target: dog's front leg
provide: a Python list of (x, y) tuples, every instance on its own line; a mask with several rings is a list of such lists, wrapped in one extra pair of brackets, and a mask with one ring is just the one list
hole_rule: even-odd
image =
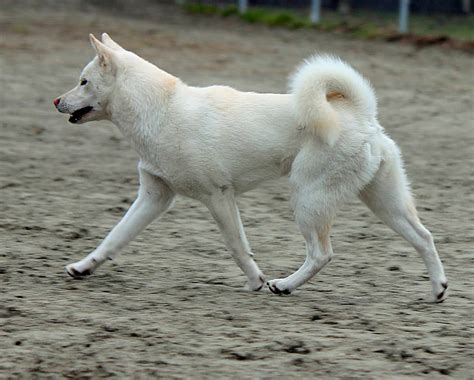
[(158, 177), (152, 175), (139, 167), (140, 181), (140, 186), (137, 198), (122, 220), (116, 225), (101, 244), (91, 253), (86, 257), (80, 261), (66, 266), (66, 270), (68, 274), (75, 278), (79, 278), (91, 274), (104, 262), (108, 259), (112, 259), (150, 223), (164, 212), (169, 209), (173, 202), (174, 196), (174, 192)]
[(224, 239), (225, 243), (236, 263), (246, 275), (249, 280), (249, 289), (256, 291), (261, 289), (265, 282), (264, 276), (255, 262), (252, 258), (252, 254), (246, 237), (232, 190), (228, 188), (216, 190), (205, 203), (216, 221)]

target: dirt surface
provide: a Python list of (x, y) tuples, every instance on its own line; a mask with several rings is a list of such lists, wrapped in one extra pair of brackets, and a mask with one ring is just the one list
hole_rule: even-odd
[[(411, 46), (352, 40), (339, 36), (308, 31), (275, 30), (211, 18), (194, 18), (167, 4), (141, 11), (148, 15), (132, 17), (91, 8), (81, 10), (43, 9), (15, 6), (4, 7), (0, 12), (0, 79), (0, 378), (88, 377), (261, 378), (474, 378), (473, 331), (474, 226), (473, 167), (473, 100), (474, 74), (472, 57), (459, 52), (435, 49), (417, 50)], [(336, 259), (318, 276), (288, 297), (276, 297), (268, 292), (250, 293), (242, 290), (245, 279), (231, 259), (207, 210), (195, 201), (179, 198), (174, 209), (140, 235), (114, 263), (104, 265), (95, 275), (82, 281), (67, 278), (62, 267), (87, 255), (121, 217), (134, 198), (137, 188), (136, 155), (114, 126), (106, 122), (73, 126), (52, 108), (52, 99), (75, 85), (80, 70), (93, 56), (86, 34), (106, 31), (123, 45), (193, 85), (228, 84), (243, 90), (285, 92), (287, 75), (300, 60), (317, 50), (339, 54), (372, 80), (379, 97), (381, 123), (402, 148), (422, 219), (433, 232), (450, 282), (450, 298), (438, 306), (426, 302), (431, 289), (424, 266), (415, 251), (356, 201), (342, 207), (332, 234)], [(285, 179), (244, 195), (239, 201), (247, 233), (258, 263), (269, 279), (293, 273), (304, 259), (304, 243), (292, 220)]]

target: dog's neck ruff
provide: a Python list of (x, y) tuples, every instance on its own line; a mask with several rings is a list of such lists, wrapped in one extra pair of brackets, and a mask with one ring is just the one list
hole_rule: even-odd
[[(110, 112), (110, 119), (132, 143), (132, 144), (141, 156), (144, 148), (158, 132), (162, 125), (168, 111), (170, 101), (177, 88), (181, 83), (179, 79), (161, 70), (148, 62), (144, 61), (132, 74), (128, 73), (127, 81), (122, 82), (118, 81), (119, 85), (117, 86), (112, 98), (109, 108)], [(139, 94), (138, 98), (135, 94)]]

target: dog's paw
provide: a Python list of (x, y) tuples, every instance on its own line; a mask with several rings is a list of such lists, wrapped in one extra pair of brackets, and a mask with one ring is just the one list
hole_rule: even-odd
[(77, 267), (75, 262), (74, 264), (70, 264), (65, 267), (65, 270), (68, 275), (75, 279), (82, 279), (87, 276), (91, 275), (94, 272), (90, 269), (87, 269), (81, 270)]
[(445, 282), (441, 282), (440, 285), (435, 293), (434, 298), (434, 302), (437, 303), (441, 303), (447, 299), (447, 295), (448, 283), (446, 280)]
[(260, 291), (263, 287), (264, 286), (266, 281), (264, 276), (263, 273), (260, 273), (260, 274), (257, 279), (258, 280), (253, 281), (249, 281), (246, 286), (246, 289), (250, 291)]
[[(271, 280), (267, 282), (267, 285), (270, 291), (275, 294), (280, 295), (287, 295), (291, 294), (291, 290), (288, 289), (283, 287), (281, 283), (283, 281), (282, 280), (276, 279), (275, 280)], [(277, 284), (279, 284), (280, 282), (280, 285)]]

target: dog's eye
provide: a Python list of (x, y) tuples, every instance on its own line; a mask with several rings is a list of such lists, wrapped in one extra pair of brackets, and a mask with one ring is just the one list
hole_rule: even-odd
[(89, 82), (85, 79), (83, 79), (80, 83), (81, 87), (82, 86), (88, 83)]

